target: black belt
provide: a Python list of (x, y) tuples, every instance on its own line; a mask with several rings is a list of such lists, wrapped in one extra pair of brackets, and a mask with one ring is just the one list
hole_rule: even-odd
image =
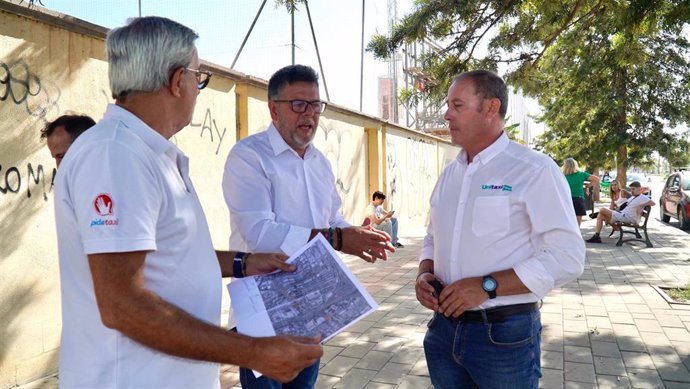
[(489, 323), (498, 323), (503, 322), (510, 316), (532, 312), (539, 309), (539, 302), (529, 303), (500, 306), (484, 310), (470, 311), (466, 311), (457, 318), (451, 317), (444, 317), (450, 320), (454, 323), (483, 322), (485, 321), (484, 316), (486, 316), (486, 321)]

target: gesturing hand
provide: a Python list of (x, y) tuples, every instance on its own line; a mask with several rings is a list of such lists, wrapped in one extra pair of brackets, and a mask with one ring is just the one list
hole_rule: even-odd
[(389, 236), (385, 232), (373, 229), (371, 226), (363, 227), (354, 227), (342, 228), (343, 244), (341, 251), (348, 254), (355, 255), (368, 262), (374, 263), (378, 259), (387, 260), (387, 251), (391, 252), (395, 252), (395, 248), (391, 245)]

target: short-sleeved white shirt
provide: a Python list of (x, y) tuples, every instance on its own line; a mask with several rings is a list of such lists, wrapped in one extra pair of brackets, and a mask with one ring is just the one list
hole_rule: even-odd
[(221, 276), (204, 213), (188, 175), (188, 159), (177, 147), (128, 111), (116, 105), (110, 105), (101, 121), (82, 135), (74, 142), (61, 165), (55, 181), (55, 201), (61, 277), (63, 324), (59, 375), (61, 388), (219, 388), (219, 369), (217, 364), (178, 358), (150, 349), (103, 325), (96, 302), (87, 254), (147, 251), (144, 274), (146, 288), (200, 320), (218, 325), (220, 320), (221, 292)]

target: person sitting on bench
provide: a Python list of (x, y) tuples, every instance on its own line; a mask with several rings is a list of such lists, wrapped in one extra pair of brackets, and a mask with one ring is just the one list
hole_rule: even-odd
[(606, 208), (601, 208), (597, 216), (595, 234), (590, 238), (585, 241), (592, 243), (601, 243), (600, 233), (603, 227), (604, 223), (612, 224), (617, 222), (637, 224), (640, 219), (642, 211), (646, 206), (653, 206), (656, 204), (650, 198), (642, 194), (642, 189), (641, 185), (637, 180), (630, 184), (631, 197), (628, 198), (626, 202), (620, 205), (617, 211)]
[(393, 217), (394, 211), (388, 211), (384, 209), (382, 205), (386, 197), (381, 191), (375, 191), (372, 196), (372, 201), (370, 207), (370, 214), (367, 216), (371, 222), (372, 226), (377, 229), (389, 233), (391, 237), (391, 242), (394, 247), (402, 248), (404, 246), (398, 242), (398, 223), (397, 218)]

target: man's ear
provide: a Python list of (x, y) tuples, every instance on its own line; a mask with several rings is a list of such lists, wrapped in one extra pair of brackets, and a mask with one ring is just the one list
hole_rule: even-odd
[(277, 112), (277, 105), (274, 101), (270, 101), (269, 99), (268, 104), (269, 110), (271, 118), (273, 121), (277, 120), (278, 115)]
[(170, 79), (170, 83), (168, 87), (171, 94), (176, 97), (181, 97), (181, 92), (182, 84), (185, 71), (184, 68), (180, 67), (173, 72)]
[(487, 111), (487, 116), (499, 115), (498, 114), (498, 113), (501, 107), (501, 103), (499, 99), (497, 98), (493, 98), (489, 99), (489, 105)]

